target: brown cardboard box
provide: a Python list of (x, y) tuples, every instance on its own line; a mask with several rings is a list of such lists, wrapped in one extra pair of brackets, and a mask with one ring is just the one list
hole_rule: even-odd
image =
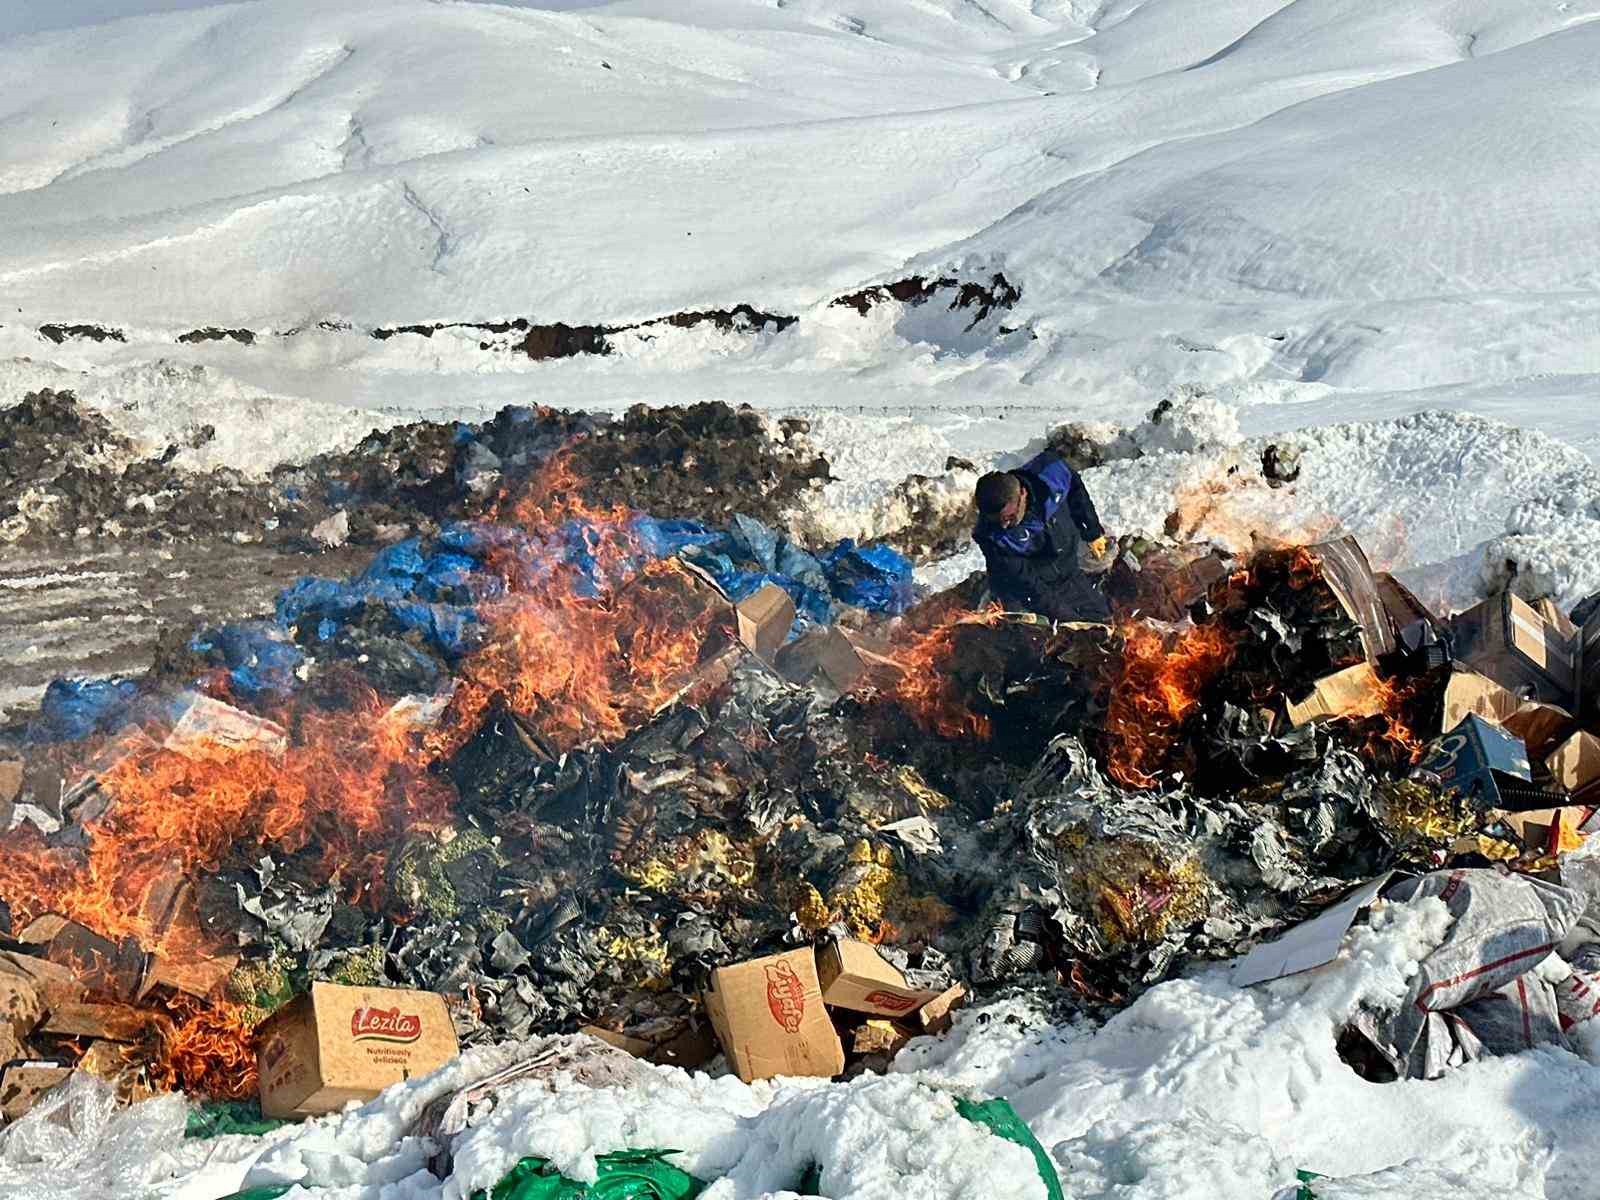
[(844, 1048), (825, 1010), (812, 949), (804, 948), (715, 970), (704, 996), (707, 1012), (731, 1067), (745, 1083), (781, 1075), (833, 1078), (844, 1070)]
[(1364, 552), (1354, 537), (1346, 537), (1306, 548), (1307, 553), (1320, 564), (1324, 581), (1352, 620), (1360, 626), (1362, 646), (1369, 663), (1395, 650), (1397, 644), (1393, 621), (1380, 595), (1378, 585)]
[(115, 943), (58, 914), (48, 913), (37, 918), (16, 935), (15, 941), (40, 948), (43, 958), (69, 970), (89, 990), (122, 999), (129, 999), (136, 995), (146, 970), (146, 955), (131, 938)]
[(835, 626), (813, 628), (781, 649), (776, 658), (777, 669), (783, 677), (794, 683), (822, 688), (843, 695), (856, 685), (865, 670), (865, 664), (850, 641)]
[(899, 969), (884, 959), (870, 943), (839, 938), (817, 951), (816, 962), (824, 1004), (885, 1017), (905, 1017), (940, 997), (939, 991), (909, 987)]
[(1545, 760), (1545, 764), (1555, 782), (1575, 798), (1588, 799), (1600, 793), (1600, 738), (1585, 731), (1580, 731), (1573, 734), (1559, 745)]
[(1381, 693), (1377, 676), (1371, 663), (1363, 662), (1318, 680), (1309, 695), (1299, 703), (1287, 703), (1287, 714), (1292, 725), (1298, 727), (1314, 720), (1344, 717), (1363, 717), (1376, 715), (1381, 709)]
[(740, 641), (767, 665), (772, 665), (785, 642), (796, 615), (796, 607), (788, 593), (779, 585), (768, 583), (735, 605), (736, 624)]
[(1575, 717), (1565, 709), (1555, 705), (1522, 699), (1485, 676), (1467, 670), (1456, 670), (1446, 684), (1440, 732), (1448, 732), (1456, 728), (1468, 713), (1475, 713), (1505, 728), (1523, 740), (1532, 758), (1542, 757), (1559, 742), (1568, 737), (1576, 727)]
[(1580, 639), (1566, 636), (1560, 626), (1553, 624), (1533, 606), (1508, 592), (1488, 599), (1452, 619), (1456, 655), (1468, 666), (1508, 688), (1529, 687), (1537, 700), (1572, 708), (1578, 688)]
[(350, 1100), (368, 1101), (392, 1084), (423, 1075), (447, 1063), (458, 1054), (458, 1042), (443, 997), (433, 993), (395, 989), (349, 987), (320, 982), (263, 1023), (257, 1033), (261, 1105), (264, 1116), (282, 1118), (317, 1115), (339, 1110)]
[(0, 1118), (9, 1123), (16, 1120), (30, 1111), (42, 1096), (71, 1075), (72, 1068), (60, 1064), (44, 1062), (21, 1062), (8, 1065), (0, 1074)]

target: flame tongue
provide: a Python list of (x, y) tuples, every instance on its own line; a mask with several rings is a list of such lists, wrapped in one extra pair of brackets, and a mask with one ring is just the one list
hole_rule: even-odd
[(1127, 787), (1144, 788), (1156, 785), (1156, 775), (1179, 743), (1182, 727), (1199, 704), (1202, 692), (1227, 666), (1234, 656), (1234, 640), (1218, 626), (1196, 626), (1169, 638), (1143, 625), (1123, 626), (1124, 648), (1117, 679), (1113, 686), (1106, 717), (1108, 773)]

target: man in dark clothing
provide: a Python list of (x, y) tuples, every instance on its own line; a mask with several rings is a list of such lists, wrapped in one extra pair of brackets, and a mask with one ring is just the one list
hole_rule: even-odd
[(1055, 452), (1045, 451), (1016, 471), (987, 473), (977, 483), (976, 502), (980, 517), (972, 536), (984, 553), (991, 591), (1005, 605), (1061, 621), (1107, 621), (1111, 615), (1107, 601), (1086, 577), (1079, 563), (1080, 541), (1087, 541), (1097, 555), (1103, 555), (1107, 540), (1092, 502), (1080, 478)]

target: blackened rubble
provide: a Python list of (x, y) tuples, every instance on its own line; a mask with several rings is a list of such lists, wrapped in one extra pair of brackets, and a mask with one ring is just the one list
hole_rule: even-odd
[(198, 473), (174, 465), (181, 444), (143, 452), (68, 393), (45, 390), (0, 411), (0, 473), (8, 482), (0, 501), (0, 543), (90, 538), (135, 538), (179, 543), (211, 537), (258, 542), (292, 552), (315, 552), (328, 542), (312, 532), (344, 513), (342, 543), (374, 545), (492, 511), (499, 499), (560, 452), (570, 453), (573, 478), (584, 499), (598, 507), (625, 505), (673, 517), (723, 522), (734, 508), (776, 525), (811, 483), (828, 479), (828, 465), (805, 438), (803, 421), (770, 422), (753, 411), (710, 402), (684, 408), (634, 409), (614, 420), (552, 409), (508, 407), (484, 423), (418, 422), (373, 432), (352, 449), (277, 468), (264, 480), (224, 468)]
[[(1580, 810), (1565, 817), (1499, 812), (1445, 761), (1458, 720), (1534, 719), (1490, 677), (1466, 690), (1452, 658), (1463, 633), (1375, 575), (1349, 539), (1230, 556), (1207, 546), (1125, 541), (1106, 581), (1115, 623), (1056, 626), (986, 606), (974, 580), (894, 616), (805, 591), (800, 574), (829, 586), (822, 563), (715, 500), (699, 502), (720, 530), (679, 529), (686, 542), (640, 563), (637, 514), (604, 516), (614, 504), (682, 511), (700, 486), (780, 509), (822, 469), (796, 425), (770, 440), (756, 414), (709, 405), (598, 421), (579, 415), (512, 409), (479, 427), (411, 426), (299, 470), (300, 488), (340, 482), (379, 516), (350, 518), (352, 538), (369, 522), (493, 511), (498, 493), (461, 464), (504, 480), (553, 463), (599, 517), (556, 508), (546, 488), (519, 527), (474, 520), (383, 550), (359, 580), (304, 579), (281, 596), (276, 623), (213, 629), (177, 648), (157, 679), (66, 696), (92, 711), (83, 732), (40, 721), (10, 731), (12, 826), (0, 846), (0, 894), (26, 929), (59, 903), (120, 951), (133, 934), (68, 888), (121, 833), (143, 871), (161, 803), (224, 804), (227, 837), (203, 827), (177, 867), (164, 841), (157, 873), (171, 895), (188, 886), (204, 953), (224, 960), (236, 1034), (316, 979), (442, 992), (466, 1041), (600, 1027), (686, 1034), (703, 1025), (701, 988), (710, 969), (843, 935), (879, 944), (931, 990), (964, 979), (983, 997), (1011, 987), (1045, 993), (1055, 1005), (1103, 1015), (1188, 965), (1239, 956), (1383, 872), (1456, 868), (1548, 873), (1594, 814), (1574, 801), (1599, 787), (1580, 746), (1565, 759), (1501, 757), (1494, 796)], [(714, 567), (731, 554), (756, 575), (781, 568), (812, 612), (792, 645), (822, 637), (859, 679), (851, 685), (747, 651)], [(235, 749), (214, 755), (173, 730), (172, 685), (204, 688), (216, 704), (188, 704), (236, 733)], [(1410, 1028), (1370, 1030), (1393, 1073), (1425, 1072), (1454, 1053)], [(118, 992), (176, 1021), (172, 966), (155, 976), (135, 939)], [(1471, 654), (1480, 671), (1518, 678), (1517, 629), (1540, 619), (1540, 637), (1575, 638), (1559, 612), (1538, 613)], [(22, 1032), (30, 1052), (72, 1056), (75, 1044), (38, 1023)]]

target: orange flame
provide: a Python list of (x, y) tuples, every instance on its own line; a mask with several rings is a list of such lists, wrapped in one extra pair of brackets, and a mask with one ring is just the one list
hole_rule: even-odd
[(1179, 729), (1198, 704), (1201, 691), (1233, 660), (1234, 642), (1221, 628), (1209, 625), (1192, 627), (1170, 641), (1154, 629), (1140, 625), (1125, 625), (1119, 628), (1125, 642), (1118, 677), (1113, 687), (1105, 721), (1108, 738), (1108, 771), (1114, 779), (1128, 787), (1147, 788), (1158, 782), (1153, 772), (1159, 769), (1178, 742)]
[(478, 606), (489, 632), (484, 645), (463, 663), (461, 685), (432, 749), (447, 755), (473, 736), (495, 694), (503, 695), (515, 713), (531, 719), (554, 750), (564, 751), (589, 742), (616, 740), (673, 698), (696, 666), (719, 612), (675, 559), (653, 560), (637, 568), (643, 550), (629, 523), (634, 514), (626, 507), (594, 508), (584, 503), (568, 452), (556, 455), (518, 499), (502, 498), (499, 507), (537, 537), (578, 536), (593, 564), (588, 575), (601, 584), (601, 595), (588, 595), (590, 581), (574, 568), (563, 566), (529, 579), (511, 551), (497, 551), (489, 559), (508, 587), (505, 597)]
[(975, 624), (995, 624), (1004, 612), (999, 605), (992, 605), (978, 612), (958, 611), (930, 627), (913, 633), (905, 644), (895, 648), (894, 660), (902, 670), (887, 691), (922, 729), (942, 737), (988, 739), (993, 731), (990, 719), (972, 711), (958, 683), (946, 665), (953, 655), (960, 626)]
[(385, 707), (370, 689), (356, 697), (353, 711), (329, 713), (307, 709), (291, 716), (297, 739), (281, 755), (202, 744), (183, 753), (149, 742), (112, 764), (99, 779), (112, 801), (102, 816), (86, 825), (88, 848), (83, 856), (49, 847), (27, 827), (5, 839), (0, 859), (0, 891), (25, 920), (46, 911), (58, 912), (113, 940), (132, 935), (149, 949), (163, 931), (151, 929), (140, 901), (158, 876), (176, 867), (189, 877), (218, 870), (236, 845), (291, 853), (317, 846), (327, 878), (340, 877), (350, 901), (368, 900), (382, 884), (385, 846), (401, 831), (443, 825), (455, 798), (446, 781), (428, 772), (426, 757), (385, 722)]
[(242, 1100), (255, 1096), (257, 1088), (257, 1062), (253, 1044), (254, 1022), (251, 1010), (224, 1000), (201, 1001), (178, 993), (165, 1004), (170, 1020), (162, 1023), (160, 1053), (151, 1070), (151, 1083), (161, 1090), (178, 1090), (219, 1099)]

